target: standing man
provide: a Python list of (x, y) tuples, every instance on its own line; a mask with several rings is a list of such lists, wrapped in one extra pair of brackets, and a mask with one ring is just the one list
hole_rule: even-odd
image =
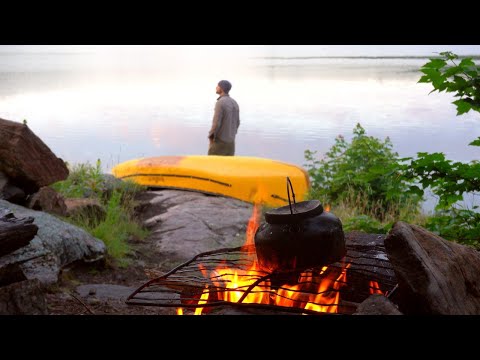
[(212, 126), (208, 134), (209, 142), (208, 155), (216, 155), (233, 156), (235, 152), (235, 138), (240, 123), (239, 112), (239, 107), (236, 101), (228, 95), (233, 85), (227, 80), (221, 80), (216, 87), (216, 92), (219, 96), (216, 103), (213, 117)]

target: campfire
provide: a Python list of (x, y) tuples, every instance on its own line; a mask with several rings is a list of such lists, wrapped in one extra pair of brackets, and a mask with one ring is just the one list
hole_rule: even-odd
[(255, 205), (247, 227), (245, 244), (241, 247), (220, 249), (200, 254), (163, 275), (155, 277), (132, 293), (127, 300), (127, 304), (134, 305), (176, 307), (178, 315), (197, 315), (214, 313), (217, 308), (227, 305), (247, 309), (264, 310), (313, 315), (341, 313), (350, 314), (354, 312), (359, 303), (372, 294), (388, 294), (396, 284), (395, 276), (382, 244), (360, 244), (347, 238), (346, 255), (339, 260), (327, 265), (313, 266), (303, 269), (270, 269), (259, 263), (254, 239), (260, 225), (261, 209), (259, 205)]

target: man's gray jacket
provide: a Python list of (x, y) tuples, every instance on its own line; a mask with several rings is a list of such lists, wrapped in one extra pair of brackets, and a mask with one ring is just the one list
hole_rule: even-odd
[(210, 129), (208, 137), (228, 143), (234, 142), (237, 131), (240, 124), (239, 111), (239, 107), (236, 101), (226, 94), (218, 98), (215, 107), (211, 130)]

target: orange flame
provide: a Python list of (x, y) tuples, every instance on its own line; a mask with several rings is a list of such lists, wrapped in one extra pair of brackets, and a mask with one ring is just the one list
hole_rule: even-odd
[(261, 205), (259, 204), (254, 204), (253, 211), (251, 216), (248, 222), (246, 232), (246, 240), (244, 246), (253, 246), (254, 244), (254, 237), (257, 230), (260, 224), (261, 212)]
[[(318, 289), (318, 293), (315, 297), (313, 301), (309, 301), (304, 309), (308, 309), (320, 312), (331, 313), (338, 313), (338, 306), (340, 299), (340, 293), (339, 291), (342, 286), (346, 284), (347, 279), (346, 276), (347, 270), (350, 266), (350, 264), (346, 264), (348, 265), (342, 269), (341, 273), (335, 280), (331, 280), (327, 277), (321, 282)], [(325, 267), (321, 270), (324, 271)]]
[[(203, 265), (199, 266), (202, 273), (206, 278), (210, 278), (216, 287), (218, 287), (217, 291), (211, 292), (207, 288), (203, 290), (198, 305), (206, 304), (210, 296), (212, 302), (217, 300), (235, 303), (239, 302), (246, 303), (268, 304), (286, 307), (293, 307), (327, 313), (337, 313), (340, 299), (340, 288), (346, 284), (346, 274), (350, 264), (340, 270), (338, 268), (324, 266), (320, 272), (307, 271), (300, 274), (295, 285), (285, 284), (277, 288), (272, 288), (269, 280), (262, 280), (262, 276), (266, 273), (257, 265), (256, 257), (252, 257), (252, 264), (248, 270), (232, 269), (225, 265), (221, 265), (214, 270), (209, 272)], [(255, 204), (247, 226), (245, 244), (249, 249), (254, 248), (254, 236), (260, 224), (261, 205)], [(195, 315), (202, 314), (203, 307), (195, 308)]]
[(383, 296), (383, 293), (380, 288), (378, 282), (374, 281), (370, 281), (369, 284), (369, 288), (370, 294), (382, 294)]
[[(209, 296), (208, 284), (203, 292), (198, 303), (198, 305), (201, 305), (207, 303), (207, 300)], [(200, 308), (196, 308), (195, 311), (194, 315), (201, 315), (203, 310), (203, 308), (199, 307)]]
[(181, 308), (177, 308), (177, 315), (183, 315), (183, 309)]
[[(315, 274), (311, 271), (307, 271), (300, 274), (297, 285), (283, 285), (276, 290), (271, 287), (270, 281), (266, 280), (260, 281), (261, 273), (256, 269), (254, 264), (249, 270), (245, 271), (226, 268), (218, 268), (210, 273), (216, 286), (225, 290), (217, 292), (216, 296), (218, 300), (236, 303), (241, 301), (245, 303), (270, 304), (286, 307), (294, 307), (327, 313), (337, 313), (340, 299), (340, 288), (346, 284), (346, 274), (349, 264), (338, 273), (338, 269), (324, 266), (320, 272)], [(198, 305), (205, 304), (209, 294), (208, 290), (204, 290)], [(201, 308), (196, 308), (195, 314), (201, 314)]]
[(324, 207), (324, 211), (329, 212), (330, 212), (330, 208), (331, 208), (329, 204), (326, 204)]

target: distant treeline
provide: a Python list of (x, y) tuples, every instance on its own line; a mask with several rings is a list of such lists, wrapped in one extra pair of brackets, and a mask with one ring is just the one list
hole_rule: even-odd
[[(284, 56), (259, 57), (253, 57), (259, 59), (271, 59), (280, 60), (282, 59), (289, 60), (293, 59), (298, 60), (323, 59), (426, 59), (443, 58), (440, 56), (425, 56), (420, 56), (301, 56), (291, 57), (287, 56), (283, 57)], [(458, 56), (460, 59), (467, 58), (476, 59), (480, 59), (480, 55), (460, 55)]]

